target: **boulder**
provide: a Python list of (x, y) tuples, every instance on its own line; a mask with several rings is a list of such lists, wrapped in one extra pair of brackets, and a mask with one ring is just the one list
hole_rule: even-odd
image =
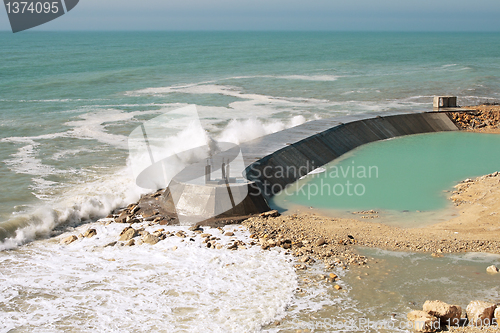
[(88, 229), (83, 235), (84, 237), (89, 238), (90, 238), (97, 235), (97, 233), (96, 229)]
[(63, 239), (62, 239), (60, 243), (65, 245), (69, 245), (70, 244), (78, 239), (78, 237), (74, 235), (72, 235), (67, 237)]
[(143, 243), (147, 243), (148, 244), (153, 245), (159, 242), (160, 241), (159, 237), (156, 236), (151, 234), (145, 234), (141, 239)]
[(229, 231), (225, 233), (224, 236), (234, 236), (234, 233)]
[(440, 329), (440, 322), (438, 318), (429, 314), (424, 311), (413, 311), (407, 314), (408, 320), (412, 322), (412, 327), (415, 331), (422, 332), (434, 332)]
[(129, 212), (125, 210), (126, 211), (121, 212), (119, 216), (115, 219), (115, 222), (120, 223), (126, 223), (130, 217)]
[(455, 325), (455, 326), (459, 324), (462, 312), (462, 308), (457, 305), (451, 305), (441, 301), (438, 300), (434, 301), (426, 301), (423, 306), (423, 311), (427, 313), (440, 319), (441, 322), (450, 325)]
[(490, 265), (492, 266), (487, 267), (486, 271), (489, 273), (495, 274), (499, 272), (499, 269), (494, 265)]
[(137, 236), (137, 232), (134, 228), (130, 227), (126, 227), (120, 234), (119, 242), (120, 241), (128, 241)]
[(470, 324), (476, 326), (486, 326), (491, 325), (496, 307), (496, 304), (482, 301), (473, 301), (469, 303), (466, 309), (468, 319)]

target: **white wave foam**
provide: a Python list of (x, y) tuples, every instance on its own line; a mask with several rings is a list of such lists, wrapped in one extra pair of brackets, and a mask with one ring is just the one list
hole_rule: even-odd
[(5, 161), (5, 163), (18, 173), (22, 173), (34, 175), (39, 175), (44, 176), (56, 173), (55, 169), (49, 166), (42, 164), (40, 160), (34, 157), (35, 152), (35, 148), (38, 144), (33, 141), (33, 143), (20, 148), (17, 153), (13, 154), (11, 160)]
[[(81, 239), (68, 246), (58, 245), (58, 239), (36, 242), (17, 251), (0, 253), (0, 264), (2, 268), (0, 279), (0, 301), (5, 305), (0, 317), (4, 330), (69, 331), (84, 331), (115, 332), (119, 331), (192, 332), (258, 332), (262, 326), (282, 317), (287, 306), (291, 303), (297, 284), (296, 276), (291, 264), (283, 254), (277, 251), (263, 251), (257, 247), (239, 251), (207, 249), (198, 237), (197, 242), (183, 241), (177, 237), (170, 237), (153, 246), (145, 245), (130, 247), (101, 247), (106, 243), (116, 239), (124, 226), (119, 224), (103, 225), (97, 223), (87, 226), (97, 229), (97, 236), (90, 239)], [(222, 242), (228, 241), (219, 230), (208, 228), (204, 231), (222, 238)], [(248, 231), (235, 231), (239, 238), (248, 239)], [(179, 227), (165, 227), (174, 233)], [(179, 248), (173, 252), (173, 245)]]
[[(0, 250), (10, 249), (41, 237), (47, 237), (53, 229), (60, 225), (71, 225), (105, 216), (115, 209), (137, 201), (145, 191), (136, 186), (129, 168), (125, 168), (112, 175), (107, 176), (103, 175), (100, 179), (71, 186), (65, 183), (65, 188), (59, 189), (57, 196), (45, 194), (38, 197), (46, 201), (28, 213), (18, 215), (0, 225)], [(54, 191), (54, 186), (49, 185), (50, 189)]]
[(217, 138), (218, 141), (225, 142), (232, 142), (238, 144), (255, 139), (262, 136), (280, 131), (292, 127), (297, 126), (306, 122), (305, 118), (299, 115), (294, 117), (287, 123), (276, 121), (266, 123), (253, 118), (254, 119), (240, 120), (232, 120), (219, 136)]
[(271, 76), (279, 79), (298, 80), (311, 81), (330, 82), (338, 80), (341, 76), (327, 75), (286, 75), (284, 76)]
[[(137, 115), (156, 114), (162, 111), (126, 112), (115, 110), (89, 112), (78, 116), (78, 119), (64, 124), (72, 127), (69, 131), (30, 137), (14, 137), (2, 139), (2, 142), (9, 142), (23, 145), (5, 162), (14, 173), (33, 175), (31, 187), (35, 196), (44, 202), (43, 208), (34, 209), (29, 214), (17, 215), (3, 226), (5, 229), (2, 235), (3, 242), (0, 248), (9, 248), (49, 234), (56, 226), (67, 223), (78, 223), (83, 220), (105, 216), (115, 208), (124, 206), (138, 199), (140, 190), (134, 185), (133, 175), (127, 168), (112, 175), (95, 174), (95, 170), (83, 170), (73, 166), (67, 169), (61, 168), (59, 163), (52, 165), (42, 163), (40, 155), (44, 144), (37, 141), (58, 138), (94, 139), (117, 148), (126, 148), (125, 136), (106, 133), (106, 124), (111, 124), (132, 122)], [(303, 123), (306, 119), (302, 116), (294, 116), (286, 122), (276, 121), (267, 122), (256, 119), (234, 120), (221, 132), (214, 133), (218, 140), (239, 143)], [(52, 154), (52, 160), (57, 161), (66, 159), (82, 151), (95, 151), (95, 147), (89, 149), (84, 142), (79, 148), (62, 150)], [(188, 131), (181, 131), (173, 142), (167, 141), (178, 151), (183, 144), (199, 137), (198, 132)], [(55, 175), (64, 175), (69, 180), (65, 183), (57, 183), (49, 178)], [(226, 119), (228, 108), (216, 108), (221, 119)], [(214, 110), (205, 110), (213, 116)], [(177, 170), (172, 165), (172, 170)]]

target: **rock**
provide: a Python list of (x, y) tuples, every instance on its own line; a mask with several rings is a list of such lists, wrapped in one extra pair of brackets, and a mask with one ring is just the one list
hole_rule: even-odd
[(67, 237), (62, 240), (61, 241), (60, 243), (65, 245), (69, 245), (70, 244), (78, 239), (78, 237), (74, 235), (72, 235)]
[(126, 223), (130, 217), (129, 213), (126, 211), (122, 211), (119, 216), (115, 219), (115, 222), (120, 223)]
[(496, 319), (497, 325), (500, 325), (500, 307), (497, 307), (494, 312), (494, 318)]
[(341, 286), (337, 285), (336, 285), (333, 287), (337, 290), (341, 290), (343, 288)]
[(337, 278), (339, 276), (335, 275), (337, 274), (331, 273), (329, 274), (329, 278), (333, 280)]
[(325, 244), (326, 244), (326, 240), (322, 237), (321, 237), (316, 241), (315, 245), (317, 246), (321, 246)]
[(192, 226), (187, 230), (191, 231), (195, 231), (199, 230), (203, 231), (203, 229), (198, 225), (193, 225), (195, 226)]
[(159, 242), (160, 241), (159, 237), (156, 236), (151, 234), (145, 234), (141, 239), (143, 243), (145, 243), (153, 245)]
[(88, 229), (83, 235), (84, 237), (89, 238), (90, 238), (97, 235), (97, 233), (96, 229)]
[(448, 323), (455, 326), (459, 324), (462, 312), (462, 307), (455, 305), (450, 305), (441, 301), (437, 300), (435, 301), (426, 301), (423, 306), (423, 311), (427, 313), (440, 319), (441, 323)]
[(494, 303), (490, 303), (482, 301), (473, 301), (468, 304), (466, 311), (469, 323), (475, 326), (486, 326), (491, 325), (496, 306)]
[(137, 236), (137, 232), (134, 228), (130, 227), (126, 227), (120, 234), (119, 242), (120, 241), (128, 241)]
[(412, 327), (415, 331), (422, 332), (433, 332), (437, 331), (440, 327), (440, 322), (438, 318), (427, 313), (423, 311), (413, 311), (407, 314), (408, 320), (412, 322)]
[(227, 232), (223, 235), (226, 236), (234, 236), (234, 233), (232, 232)]
[(266, 218), (273, 217), (279, 217), (280, 215), (280, 213), (276, 210), (272, 210), (270, 211), (259, 214), (261, 215), (258, 216)]
[(117, 241), (112, 241), (114, 242), (111, 242), (105, 245), (104, 247), (111, 247), (116, 245), (117, 243)]
[(499, 269), (494, 265), (490, 265), (492, 266), (487, 267), (486, 271), (489, 273), (495, 274), (499, 272)]
[(131, 239), (124, 245), (129, 246), (134, 246), (135, 244), (135, 240), (133, 239)]
[(178, 249), (177, 245), (176, 247), (175, 245), (173, 248), (172, 246), (172, 251), (174, 251)]
[(153, 220), (155, 216), (156, 214), (157, 216), (157, 212), (153, 211), (148, 211), (141, 213), (142, 217), (147, 221), (149, 220), (147, 219)]
[(199, 236), (203, 238), (211, 237), (213, 235), (206, 233), (202, 234)]

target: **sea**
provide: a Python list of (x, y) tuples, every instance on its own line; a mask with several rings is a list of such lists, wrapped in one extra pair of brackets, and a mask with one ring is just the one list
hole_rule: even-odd
[[(440, 286), (465, 283), (472, 271), (483, 272), (483, 264), (500, 262), (498, 256), (473, 254), (430, 261), (426, 256), (359, 249), (381, 263), (377, 271), (359, 273), (339, 268), (335, 273), (344, 279), (342, 292), (313, 278), (324, 271), (320, 264), (307, 273), (294, 271), (294, 259), (279, 250), (264, 251), (257, 247), (241, 251), (207, 249), (201, 242), (186, 243), (172, 238), (151, 246), (103, 247), (117, 238), (124, 226), (107, 222), (105, 217), (116, 209), (127, 206), (149, 191), (136, 185), (127, 137), (145, 122), (181, 108), (194, 106), (207, 137), (236, 144), (314, 120), (362, 113), (431, 110), (433, 95), (457, 95), (459, 105), (500, 102), (500, 33), (296, 32), (25, 32), (17, 34), (0, 33), (0, 332), (289, 332), (340, 331), (379, 332), (371, 326), (361, 325), (359, 320), (396, 323), (414, 303), (422, 303), (428, 295), (415, 292), (430, 284), (433, 292), (466, 304), (465, 295), (458, 287), (445, 296)], [(496, 300), (499, 296), (498, 282), (478, 274), (477, 295)], [(98, 236), (79, 240), (67, 246), (60, 244), (61, 238), (95, 227)], [(396, 275), (397, 267), (412, 267), (419, 272), (410, 284), (406, 271)], [(363, 299), (361, 290), (380, 291), (376, 304)], [(228, 226), (240, 239), (248, 239), (248, 232), (237, 226)], [(436, 264), (447, 274), (430, 278), (421, 272), (432, 272)], [(374, 276), (372, 284), (360, 285), (360, 276)], [(183, 140), (196, 140), (196, 134), (184, 133)], [(464, 276), (453, 273), (456, 266), (464, 267)], [(394, 324), (387, 331), (409, 331)], [(187, 227), (165, 226), (173, 231)], [(392, 282), (381, 285), (381, 281), (390, 278)]]

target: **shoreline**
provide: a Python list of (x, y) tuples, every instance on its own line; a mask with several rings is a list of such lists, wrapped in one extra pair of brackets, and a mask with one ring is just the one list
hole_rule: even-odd
[[(246, 226), (264, 248), (270, 246), (262, 238), (266, 235), (267, 241), (274, 240), (277, 247), (283, 239), (290, 241), (291, 246), (284, 242), (285, 247), (292, 251), (297, 250), (300, 255), (305, 240), (307, 252), (314, 251), (310, 245), (323, 238), (325, 242), (319, 246), (327, 246), (331, 253), (344, 253), (349, 245), (363, 246), (398, 251), (428, 252), (437, 255), (441, 253), (484, 252), (500, 254), (500, 222), (495, 222), (495, 216), (500, 213), (500, 193), (500, 173), (465, 180), (457, 185), (450, 198), (458, 209), (459, 215), (448, 220), (420, 227), (412, 227), (406, 228), (391, 226), (376, 221), (370, 212), (361, 212), (352, 218), (329, 217), (319, 212), (302, 212), (298, 214), (287, 214), (277, 217), (275, 212), (264, 213), (259, 215), (209, 219), (205, 224), (217, 227), (230, 224), (241, 224)], [(143, 196), (139, 201), (109, 215), (116, 222), (128, 224), (139, 222), (162, 225), (177, 225), (179, 220), (171, 212), (175, 211), (172, 201), (168, 201), (168, 189)], [(447, 112), (449, 117), (461, 130), (485, 133), (500, 133), (500, 105), (481, 105), (464, 107), (467, 111)], [(294, 230), (303, 230), (300, 234)], [(487, 204), (489, 208), (483, 208)]]
[[(276, 210), (253, 216), (220, 219), (215, 222), (220, 225), (239, 224), (249, 231), (251, 240), (245, 244), (235, 239), (223, 245), (209, 237), (204, 241), (210, 250), (225, 249), (243, 251), (248, 247), (260, 246), (264, 251), (279, 246), (288, 254), (295, 257), (294, 269), (298, 272), (306, 272), (314, 265), (322, 262), (324, 266), (324, 273), (321, 278), (332, 283), (330, 287), (341, 290), (339, 278), (332, 271), (337, 268), (346, 269), (350, 266), (364, 267), (369, 268), (372, 263), (370, 259), (359, 254), (357, 247), (364, 247), (403, 252), (428, 253), (430, 257), (440, 257), (447, 254), (473, 252), (500, 254), (500, 173), (496, 172), (492, 174), (465, 180), (458, 184), (449, 197), (460, 214), (446, 221), (420, 227), (406, 228), (387, 225), (369, 217), (377, 212), (362, 212), (350, 218), (341, 218), (329, 217), (313, 212), (280, 215)], [(109, 215), (109, 223), (118, 222), (124, 224), (125, 230), (135, 223), (146, 222), (150, 225), (175, 225), (179, 222), (167, 210), (158, 208), (158, 204), (164, 200), (163, 190), (145, 196), (138, 202)], [(500, 133), (499, 122), (500, 106), (495, 106), (495, 110), (488, 113), (488, 117), (482, 119), (497, 119), (479, 128), (474, 128), (478, 115), (484, 115), (482, 110), (468, 118), (455, 116), (449, 113), (450, 118), (461, 130), (486, 133)], [(499, 330), (496, 325), (485, 329), (469, 327), (450, 327), (449, 330), (455, 332), (486, 332)], [(156, 242), (173, 235), (166, 235), (163, 230), (158, 233)], [(187, 235), (174, 235), (183, 238)], [(141, 245), (129, 243), (125, 245)], [(195, 226), (193, 232), (198, 231)], [(139, 234), (144, 237), (148, 234)]]

